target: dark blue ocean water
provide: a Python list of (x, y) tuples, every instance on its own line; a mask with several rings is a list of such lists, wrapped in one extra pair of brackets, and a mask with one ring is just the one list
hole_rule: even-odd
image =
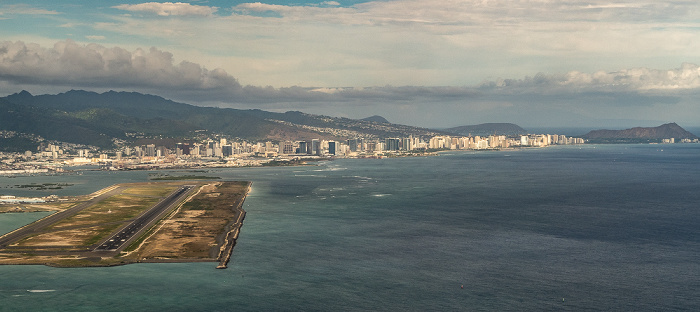
[[(0, 311), (241, 311), (282, 310), (293, 311), (382, 310), (401, 311), (604, 310), (629, 311), (697, 310), (700, 306), (700, 145), (642, 145), (572, 146), (492, 152), (453, 152), (430, 157), (373, 160), (339, 160), (303, 167), (215, 170), (207, 174), (232, 179), (253, 180), (253, 190), (244, 204), (248, 212), (229, 270), (215, 270), (213, 263), (142, 264), (108, 268), (59, 269), (40, 266), (0, 266)], [(81, 176), (58, 176), (51, 180), (76, 184), (61, 192), (88, 192), (112, 183), (146, 180), (148, 172), (124, 172), (115, 174), (87, 173)], [(14, 180), (42, 181), (41, 177), (0, 179), (0, 185), (19, 184)]]

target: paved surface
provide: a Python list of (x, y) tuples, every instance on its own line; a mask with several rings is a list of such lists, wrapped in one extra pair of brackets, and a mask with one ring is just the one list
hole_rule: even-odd
[(111, 196), (121, 193), (124, 189), (123, 187), (113, 187), (115, 188), (110, 188), (87, 201), (79, 204), (69, 209), (59, 212), (53, 214), (5, 235), (0, 238), (0, 249), (4, 248), (17, 241), (33, 233), (41, 232), (46, 227), (74, 215), (100, 201)]
[(100, 244), (94, 251), (118, 251), (126, 247), (134, 239), (140, 236), (141, 232), (148, 228), (152, 224), (159, 219), (166, 212), (176, 204), (186, 197), (189, 192), (195, 186), (184, 186), (175, 191), (142, 214), (109, 238)]

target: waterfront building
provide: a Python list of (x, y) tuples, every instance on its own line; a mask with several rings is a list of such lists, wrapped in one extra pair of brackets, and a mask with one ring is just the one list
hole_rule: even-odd
[(389, 138), (385, 139), (385, 150), (390, 151), (398, 151), (399, 149), (401, 140), (398, 138)]
[(297, 154), (307, 154), (308, 150), (307, 143), (306, 141), (299, 141), (298, 144), (299, 148), (298, 146)]
[(358, 140), (356, 139), (348, 139), (347, 142), (348, 147), (351, 152), (357, 152), (358, 150)]
[(293, 142), (289, 141), (286, 141), (282, 143), (282, 154), (293, 154), (294, 152), (294, 146)]
[(413, 150), (412, 138), (410, 136), (409, 138), (405, 138), (401, 139), (401, 144), (400, 149), (403, 150), (408, 151)]
[(523, 146), (529, 146), (529, 137), (524, 135), (522, 137), (521, 135), (520, 141), (520, 145)]

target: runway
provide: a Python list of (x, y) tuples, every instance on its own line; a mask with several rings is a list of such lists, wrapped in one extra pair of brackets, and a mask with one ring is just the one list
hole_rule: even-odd
[(118, 186), (116, 187), (112, 187), (99, 192), (96, 196), (85, 202), (81, 203), (76, 206), (60, 212), (55, 213), (12, 232), (6, 234), (0, 237), (0, 249), (6, 247), (30, 234), (39, 232), (48, 226), (56, 223), (62, 220), (72, 216), (89, 207), (109, 197), (122, 192), (123, 188), (124, 187)]
[(162, 200), (128, 224), (100, 244), (94, 251), (120, 251), (127, 246), (132, 241), (137, 238), (156, 221), (160, 219), (167, 211), (186, 197), (190, 190), (195, 187), (191, 185), (187, 185), (179, 188)]

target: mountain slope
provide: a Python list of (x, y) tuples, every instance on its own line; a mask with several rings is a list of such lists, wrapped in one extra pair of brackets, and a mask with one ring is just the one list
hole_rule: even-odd
[(133, 139), (135, 134), (139, 137), (162, 137), (181, 138), (196, 136), (198, 129), (248, 140), (284, 140), (337, 139), (360, 137), (396, 137), (414, 135), (432, 135), (437, 132), (427, 129), (393, 124), (307, 114), (300, 112), (277, 113), (258, 110), (243, 110), (228, 108), (203, 107), (179, 103), (156, 96), (130, 92), (110, 92), (100, 93), (77, 90), (73, 90), (60, 94), (35, 96), (25, 91), (1, 98), (5, 106), (0, 108), (3, 119), (2, 127), (6, 130), (39, 135), (52, 140), (103, 146), (108, 146), (113, 139)]
[(694, 139), (698, 137), (684, 129), (675, 123), (670, 123), (655, 127), (638, 127), (622, 130), (595, 130), (591, 131), (582, 137), (588, 139), (667, 139), (671, 138), (682, 139)]
[(82, 144), (88, 144), (103, 147), (107, 147), (112, 145), (112, 138), (119, 134), (110, 129), (99, 127), (80, 119), (72, 117), (57, 111), (29, 106), (14, 104), (0, 98), (0, 130), (13, 131), (23, 133), (38, 135), (50, 140), (56, 140)]

